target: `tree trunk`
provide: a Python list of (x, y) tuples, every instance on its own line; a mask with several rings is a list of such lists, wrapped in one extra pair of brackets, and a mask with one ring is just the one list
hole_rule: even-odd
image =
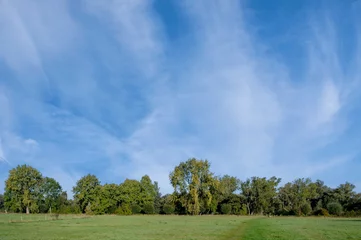
[(27, 206), (26, 209), (26, 214), (29, 214), (30, 213), (29, 208), (29, 206)]

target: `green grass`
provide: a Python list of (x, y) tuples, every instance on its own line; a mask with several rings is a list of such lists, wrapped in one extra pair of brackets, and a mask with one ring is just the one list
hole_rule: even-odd
[(208, 240), (217, 239), (226, 240), (240, 239), (244, 240), (259, 239), (273, 240), (288, 239), (302, 240), (311, 239), (345, 240), (350, 239), (361, 239), (361, 219), (314, 218), (278, 217), (271, 218), (263, 217), (212, 216), (101, 216), (87, 217), (79, 215), (61, 215), (58, 220), (49, 220), (49, 216), (44, 215), (0, 214), (0, 240), (51, 239), (87, 239), (91, 240), (116, 239), (132, 240), (155, 239), (159, 240), (166, 239), (190, 239)]

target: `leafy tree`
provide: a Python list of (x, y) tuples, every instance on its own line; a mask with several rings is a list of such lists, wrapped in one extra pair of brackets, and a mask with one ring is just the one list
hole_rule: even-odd
[(146, 214), (154, 214), (154, 207), (153, 203), (146, 203), (143, 207), (143, 212)]
[(60, 207), (59, 203), (59, 199), (62, 193), (62, 188), (58, 182), (54, 179), (52, 178), (46, 177), (42, 179), (41, 189), (42, 201), (39, 205), (43, 204), (45, 207), (45, 212), (46, 212), (50, 209), (56, 210)]
[(343, 210), (343, 209), (341, 204), (337, 202), (330, 202), (332, 203), (328, 203), (327, 208), (327, 209), (330, 214), (340, 216)]
[(212, 188), (215, 188), (215, 179), (210, 171), (210, 164), (206, 159), (205, 161), (192, 158), (185, 162), (181, 162), (174, 170), (170, 175), (170, 180), (175, 192), (175, 196), (178, 196), (179, 203), (184, 207), (188, 214), (197, 215), (201, 212), (201, 208), (205, 211), (209, 210), (212, 202)]
[(226, 215), (230, 214), (232, 210), (232, 206), (229, 204), (222, 204), (221, 207), (221, 213)]
[(132, 213), (131, 209), (129, 204), (122, 204), (116, 209), (115, 214), (120, 215), (131, 215)]
[(14, 211), (18, 211), (23, 212), (25, 208), (27, 214), (38, 211), (38, 207), (37, 203), (41, 193), (40, 191), (42, 182), (42, 176), (40, 172), (34, 168), (25, 164), (26, 165), (20, 165), (10, 170), (8, 179), (5, 182), (5, 208), (10, 209)]
[(4, 209), (4, 197), (1, 193), (0, 196), (0, 211)]
[(288, 183), (279, 189), (279, 198), (283, 205), (283, 209), (291, 213), (291, 212), (297, 215), (302, 215), (302, 209), (301, 209), (304, 204), (309, 203), (313, 199), (317, 198), (317, 193), (316, 191), (317, 187), (309, 178), (305, 179), (301, 178), (297, 179), (291, 183)]
[(155, 186), (155, 184), (153, 184), (149, 176), (147, 175), (146, 175), (142, 177), (140, 181), (141, 191), (141, 206), (144, 206), (148, 204), (152, 204), (154, 207), (154, 202), (157, 195), (157, 190)]
[(169, 215), (174, 213), (175, 209), (174, 205), (168, 203), (164, 205), (162, 209), (165, 214)]
[(310, 214), (312, 212), (312, 208), (309, 202), (304, 202), (306, 203), (302, 204), (301, 209), (302, 214), (306, 216)]
[(246, 181), (241, 183), (241, 189), (245, 202), (249, 215), (256, 214), (270, 213), (274, 211), (272, 207), (273, 207), (273, 203), (274, 199), (277, 195), (277, 187), (281, 180), (281, 179), (274, 177), (268, 178), (270, 179), (255, 177), (250, 178), (252, 179), (247, 179)]
[(120, 186), (116, 184), (106, 184), (102, 186), (97, 186), (97, 190), (95, 191), (97, 194), (93, 202), (92, 207), (92, 211), (96, 214), (109, 214), (114, 213), (117, 207), (120, 200)]
[(161, 195), (160, 189), (158, 185), (158, 182), (155, 181), (154, 183), (154, 187), (156, 194), (154, 199), (154, 203), (155, 213), (157, 213), (157, 214), (161, 212), (162, 206), (162, 201), (161, 203), (162, 197), (162, 193)]
[(133, 205), (139, 205), (143, 208), (143, 202), (141, 193), (142, 189), (141, 183), (140, 182), (136, 180), (126, 179), (120, 186), (120, 201), (122, 204), (126, 204), (130, 206)]
[(74, 198), (77, 203), (80, 209), (84, 214), (85, 210), (85, 209), (88, 205), (88, 204), (93, 202), (96, 198), (99, 190), (100, 182), (96, 176), (94, 175), (89, 174), (85, 176), (78, 180), (75, 187), (73, 187)]
[(136, 205), (132, 205), (131, 208), (133, 214), (137, 214), (141, 213), (142, 209), (139, 205), (135, 204)]

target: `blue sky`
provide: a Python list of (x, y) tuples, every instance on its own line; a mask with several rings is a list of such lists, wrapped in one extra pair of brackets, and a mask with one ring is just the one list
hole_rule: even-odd
[(192, 157), (210, 160), (215, 174), (229, 174), (244, 179), (251, 176), (277, 176), (282, 178), (284, 183), (299, 177), (322, 179), (331, 187), (349, 181), (357, 185), (359, 191), (361, 184), (360, 138), (361, 94), (361, 21), (361, 1), (347, 0), (316, 1), (312, 0), (244, 1), (229, 0), (209, 1), (144, 0), (75, 1), (40, 0), (36, 1), (14, 0), (1, 0), (0, 6), (0, 193), (9, 170), (19, 164), (29, 164), (38, 169), (45, 175), (56, 178), (68, 192), (80, 177), (89, 173), (96, 174), (103, 183), (110, 182), (120, 183), (126, 178), (139, 178), (146, 173), (159, 182), (162, 192), (170, 192), (168, 173), (180, 162)]

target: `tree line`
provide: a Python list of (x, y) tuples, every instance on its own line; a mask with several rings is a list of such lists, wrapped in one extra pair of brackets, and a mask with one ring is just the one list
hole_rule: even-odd
[(8, 178), (5, 182), (5, 190), (4, 195), (0, 195), (0, 209), (7, 212), (28, 213), (44, 213), (55, 212), (59, 213), (112, 214), (126, 215), (137, 214), (168, 214), (191, 215), (207, 214), (264, 215), (294, 215), (301, 216), (314, 215), (361, 216), (361, 193), (355, 192), (355, 185), (347, 182), (335, 188), (328, 187), (321, 180), (313, 181), (308, 178), (300, 178), (280, 186), (281, 179), (274, 177), (269, 178), (253, 177), (242, 181), (235, 177), (227, 175), (221, 176), (216, 176), (210, 170), (210, 161), (192, 158), (176, 166), (169, 176), (170, 182), (174, 190), (172, 194), (161, 195), (159, 184), (146, 175), (139, 180), (127, 179), (121, 184), (102, 184), (95, 175), (89, 174), (79, 179), (73, 189), (73, 199), (69, 199), (66, 193), (55, 179), (43, 176), (38, 170), (28, 165), (20, 165), (10, 170)]

